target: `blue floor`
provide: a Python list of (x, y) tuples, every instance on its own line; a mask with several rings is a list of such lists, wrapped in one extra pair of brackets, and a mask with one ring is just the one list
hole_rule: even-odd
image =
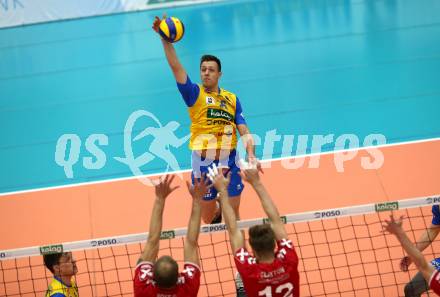
[[(166, 13), (179, 17), (186, 25), (186, 34), (176, 47), (182, 63), (193, 80), (198, 81), (199, 58), (204, 52), (220, 56), (223, 64), (221, 87), (238, 93), (251, 131), (263, 138), (267, 131), (275, 129), (279, 135), (354, 134), (362, 141), (365, 136), (374, 133), (385, 134), (388, 143), (440, 137), (440, 2), (436, 0), (371, 0), (365, 1), (317, 0), (236, 1), (168, 9)], [(180, 138), (188, 133), (188, 115), (165, 59), (158, 36), (150, 29), (154, 16), (163, 14), (155, 10), (13, 28), (0, 30), (0, 193), (35, 188), (128, 176), (133, 174), (127, 166), (112, 158), (124, 156), (123, 131), (127, 119), (132, 112), (141, 109), (151, 112), (164, 124), (174, 120), (182, 124), (175, 134)], [(58, 138), (65, 133), (78, 134), (82, 142), (80, 158), (73, 168), (74, 178), (67, 179), (63, 169), (55, 163), (55, 148)], [(110, 143), (102, 148), (107, 157), (106, 165), (98, 170), (84, 169), (83, 158), (91, 156), (84, 146), (88, 136), (94, 133), (107, 134)], [(184, 145), (179, 148), (171, 148), (182, 169), (190, 168), (189, 149)], [(143, 173), (163, 172), (167, 164), (156, 158), (141, 169)], [(134, 127), (138, 130), (155, 123), (143, 119)], [(148, 139), (134, 150), (139, 154), (148, 147)], [(275, 144), (273, 157), (280, 157), (282, 144)], [(327, 145), (324, 150), (333, 150), (335, 145)], [(258, 147), (257, 154), (262, 156), (262, 148)]]

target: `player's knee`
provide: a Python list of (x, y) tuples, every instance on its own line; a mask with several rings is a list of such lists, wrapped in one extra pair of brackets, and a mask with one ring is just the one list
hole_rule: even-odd
[(201, 213), (202, 221), (206, 224), (210, 224), (216, 215), (218, 210), (218, 208), (217, 204), (215, 200), (208, 200), (206, 201), (202, 201), (201, 203), (202, 209)]
[(212, 221), (214, 217), (212, 214), (212, 216), (208, 216), (204, 215), (206, 216), (202, 216), (202, 220), (204, 224), (210, 224)]
[(210, 224), (214, 218), (216, 214), (216, 213), (215, 209), (211, 209), (213, 210), (206, 211), (202, 213), (202, 221), (206, 224)]

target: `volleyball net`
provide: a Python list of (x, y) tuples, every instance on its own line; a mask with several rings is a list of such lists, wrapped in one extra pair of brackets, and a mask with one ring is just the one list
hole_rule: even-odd
[[(431, 196), (412, 199), (323, 210), (287, 215), (282, 217), (300, 259), (299, 268), (300, 274), (301, 296), (376, 296), (404, 296), (403, 287), (415, 273), (414, 265), (408, 272), (400, 272), (399, 263), (404, 254), (403, 250), (394, 236), (382, 234), (382, 222), (389, 217), (391, 211), (406, 216), (403, 226), (413, 243), (431, 223), (432, 217), (431, 206), (440, 203), (440, 196)], [(0, 296), (43, 296), (52, 277), (51, 273), (44, 267), (42, 254), (72, 250), (77, 262), (78, 272), (76, 276), (80, 296), (133, 296), (133, 288), (132, 281), (135, 267), (147, 237), (147, 233), (143, 233), (66, 243), (55, 245), (0, 251)], [(199, 249), (201, 260), (202, 276), (199, 296), (235, 296), (235, 269), (225, 224), (202, 225), (199, 243)], [(159, 255), (171, 255), (182, 267), (184, 238), (187, 230), (183, 228), (162, 231)], [(434, 241), (432, 245), (424, 251), (425, 257), (429, 260), (440, 255), (440, 245)], [(245, 229), (268, 220), (261, 218), (239, 222), (239, 227)]]

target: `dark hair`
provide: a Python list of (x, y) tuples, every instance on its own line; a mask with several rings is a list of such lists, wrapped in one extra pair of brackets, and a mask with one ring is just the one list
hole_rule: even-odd
[(218, 67), (218, 71), (221, 72), (221, 63), (219, 59), (215, 56), (211, 55), (203, 55), (201, 58), (200, 63), (200, 68), (202, 64), (202, 63), (206, 61), (213, 61), (217, 63)]
[(254, 251), (258, 254), (262, 255), (270, 253), (274, 253), (275, 245), (275, 236), (274, 232), (269, 224), (258, 225), (254, 226), (249, 229), (249, 242)]
[(158, 259), (154, 265), (153, 272), (154, 280), (160, 288), (171, 288), (177, 284), (178, 276), (178, 265), (176, 261), (172, 257), (168, 256), (163, 256)]
[(53, 266), (58, 264), (61, 257), (65, 255), (67, 253), (55, 253), (53, 254), (48, 254), (43, 256), (44, 264), (52, 273), (54, 273)]

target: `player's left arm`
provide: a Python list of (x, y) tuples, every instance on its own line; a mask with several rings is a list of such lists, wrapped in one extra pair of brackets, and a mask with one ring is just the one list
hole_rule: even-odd
[(229, 234), (231, 247), (234, 253), (240, 248), (245, 246), (242, 232), (239, 230), (236, 218), (235, 212), (230, 204), (229, 199), (228, 190), (227, 190), (230, 180), (231, 173), (229, 173), (227, 179), (222, 172), (218, 170), (217, 166), (214, 164), (208, 168), (209, 171), (208, 176), (211, 180), (219, 195), (218, 198), (221, 204), (222, 212), (227, 228)]
[(239, 133), (243, 140), (247, 154), (248, 158), (255, 158), (255, 143), (253, 138), (247, 125), (248, 124), (238, 124), (237, 127)]
[(150, 219), (150, 223), (148, 237), (147, 242), (141, 255), (138, 261), (138, 264), (143, 261), (152, 262), (156, 260), (158, 254), (160, 237), (162, 228), (163, 214), (166, 199), (169, 195), (172, 192), (180, 186), (171, 187), (171, 184), (175, 176), (170, 177), (168, 174), (161, 183), (155, 186), (156, 197)]
[(241, 137), (246, 150), (247, 155), (247, 159), (250, 164), (257, 164), (257, 167), (260, 172), (263, 172), (260, 164), (255, 154), (255, 142), (253, 137), (249, 129), (243, 114), (242, 106), (238, 98), (236, 100), (236, 110), (235, 123)]
[(419, 270), (423, 275), (428, 283), (431, 276), (435, 269), (430, 265), (428, 263), (420, 251), (410, 240), (402, 228), (402, 224), (403, 216), (396, 220), (392, 214), (389, 220), (385, 220), (385, 222), (383, 225), (383, 229), (388, 232), (395, 235), (408, 255), (412, 258), (413, 261), (416, 265)]
[(184, 246), (184, 258), (185, 262), (190, 262), (199, 266), (198, 243), (198, 239), (200, 231), (201, 217), (201, 205), (200, 203), (210, 186), (208, 184), (208, 180), (204, 175), (200, 180), (196, 179), (194, 180), (194, 184), (192, 187), (189, 182), (186, 182), (188, 190), (192, 197), (192, 209), (190, 219), (188, 225), (188, 230)]
[(280, 217), (279, 211), (261, 180), (257, 169), (253, 166), (246, 168), (248, 165), (241, 164), (245, 167), (241, 169), (240, 174), (243, 180), (251, 184), (258, 196), (262, 207), (271, 222), (271, 226), (275, 234), (276, 240), (288, 239), (288, 235), (283, 222)]

